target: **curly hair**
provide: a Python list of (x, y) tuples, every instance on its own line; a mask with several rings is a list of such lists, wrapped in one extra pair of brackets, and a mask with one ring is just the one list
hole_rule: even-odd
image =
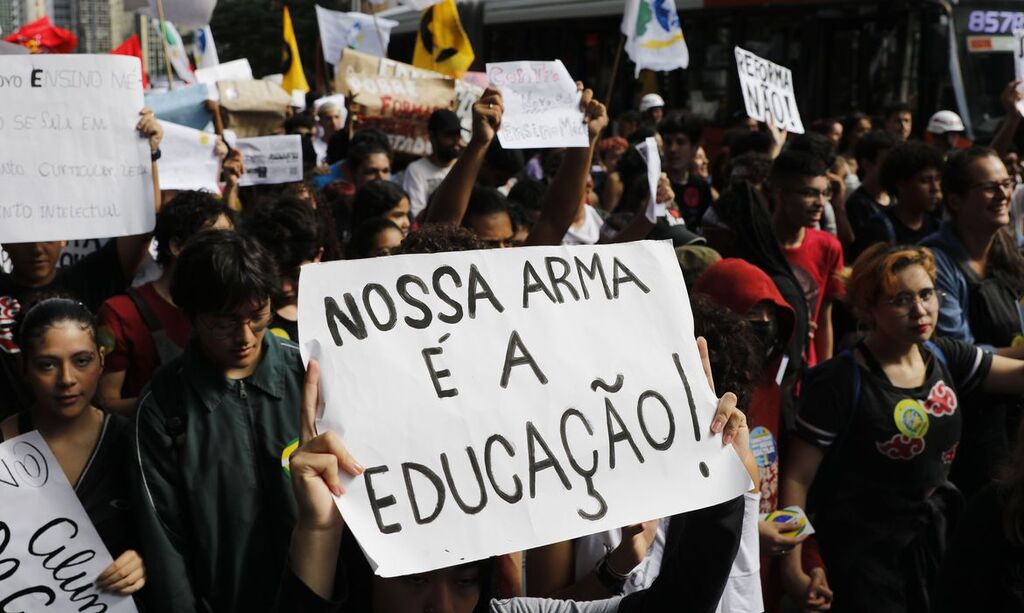
[(486, 249), (487, 245), (480, 240), (474, 233), (465, 228), (442, 224), (431, 223), (421, 226), (418, 231), (409, 233), (402, 243), (398, 253), (405, 254), (419, 254), (464, 251)]
[(692, 294), (690, 298), (694, 319), (694, 335), (704, 337), (708, 345), (709, 356), (717, 393), (732, 392), (738, 396), (740, 407), (747, 407), (752, 392), (764, 368), (763, 351), (759, 350), (760, 342), (747, 321), (735, 314), (729, 309), (703, 294)]

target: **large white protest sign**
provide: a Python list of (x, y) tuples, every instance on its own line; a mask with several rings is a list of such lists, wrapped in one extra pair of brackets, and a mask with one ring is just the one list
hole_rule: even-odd
[[(1015, 30), (1013, 36), (1014, 43), (1013, 50), (1015, 76), (1015, 80), (1022, 82), (1017, 85), (1018, 92), (1024, 94), (1024, 30)], [(1016, 103), (1019, 114), (1024, 115), (1024, 98)]]
[(771, 115), (776, 125), (790, 132), (801, 134), (805, 132), (796, 101), (792, 73), (790, 69), (767, 60), (736, 46), (735, 53), (740, 84), (743, 94), (747, 115), (758, 121), (767, 121), (767, 117)]
[(51, 55), (7, 56), (0, 65), (0, 179), (0, 242), (31, 242), (139, 234), (153, 230), (155, 216), (149, 144), (135, 129), (144, 103), (138, 58), (112, 55)]
[(560, 60), (550, 62), (528, 61), (490, 63), (486, 65), (487, 75), (492, 85), (500, 89), (503, 97), (504, 111), (498, 136), (501, 146), (507, 149), (569, 147), (589, 147), (588, 130), (579, 106), (581, 94), (577, 90), (575, 83)]
[(397, 21), (356, 12), (343, 12), (326, 9), (320, 6), (315, 6), (324, 60), (331, 65), (339, 64), (343, 50), (350, 49), (381, 57), (386, 57), (392, 29), (399, 25)]
[(215, 133), (206, 132), (167, 122), (160, 122), (164, 129), (164, 135), (161, 145), (162, 155), (158, 165), (161, 187), (167, 190), (203, 190), (219, 194), (218, 176), (220, 169), (220, 160), (216, 153), (217, 137)]
[(547, 544), (718, 503), (749, 489), (749, 479), (736, 454), (708, 430), (716, 404), (699, 360), (686, 290), (671, 244), (650, 241), (616, 246), (548, 247), (400, 256), (304, 266), (300, 277), (299, 318), (304, 357), (319, 359), (324, 406), (318, 429), (337, 432), (367, 472), (345, 483), (348, 493), (336, 500), (344, 517), (381, 576), (413, 573)]
[(234, 145), (243, 155), (245, 173), (240, 182), (239, 186), (246, 186), (264, 184), (275, 184), (299, 181), (303, 179), (301, 136), (297, 135), (276, 135), (238, 139)]
[(0, 584), (0, 605), (6, 611), (33, 613), (48, 611), (105, 611), (109, 613), (129, 613), (137, 611), (131, 598), (100, 591), (95, 584), (96, 579), (113, 561), (55, 458), (39, 433), (34, 431), (0, 443), (0, 565), (4, 577)]

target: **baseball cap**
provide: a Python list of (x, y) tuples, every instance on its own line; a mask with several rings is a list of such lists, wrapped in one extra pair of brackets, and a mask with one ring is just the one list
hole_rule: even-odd
[(436, 133), (456, 133), (461, 131), (461, 122), (457, 114), (450, 110), (446, 109), (438, 109), (431, 114), (428, 123), (428, 131)]
[(665, 107), (665, 101), (660, 95), (653, 93), (642, 96), (639, 106), (639, 112), (645, 112), (653, 108), (661, 107)]

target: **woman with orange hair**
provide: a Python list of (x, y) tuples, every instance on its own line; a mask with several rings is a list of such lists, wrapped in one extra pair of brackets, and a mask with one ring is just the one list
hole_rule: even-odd
[[(936, 263), (929, 249), (878, 244), (868, 249), (857, 259), (847, 285), (849, 301), (870, 331), (859, 345), (810, 371), (804, 379), (796, 425), (783, 477), (780, 507), (798, 505), (809, 510), (834, 594), (831, 611), (926, 612), (949, 531), (961, 506), (959, 494), (947, 479), (960, 440), (962, 420), (958, 397), (975, 389), (1012, 394), (1024, 394), (1024, 362), (949, 338), (932, 339), (943, 294), (935, 289)], [(799, 553), (784, 560), (788, 579), (799, 575)]]

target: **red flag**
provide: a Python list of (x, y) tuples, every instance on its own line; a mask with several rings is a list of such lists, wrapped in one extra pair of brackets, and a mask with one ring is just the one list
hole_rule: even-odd
[(54, 26), (46, 15), (35, 21), (25, 25), (4, 39), (4, 41), (28, 47), (32, 53), (71, 53), (77, 45), (78, 39), (73, 33), (65, 29)]
[(142, 62), (142, 51), (140, 42), (138, 36), (134, 34), (109, 52), (113, 54), (137, 57), (140, 61), (140, 67), (142, 78), (142, 82), (144, 89), (149, 89), (150, 85)]

